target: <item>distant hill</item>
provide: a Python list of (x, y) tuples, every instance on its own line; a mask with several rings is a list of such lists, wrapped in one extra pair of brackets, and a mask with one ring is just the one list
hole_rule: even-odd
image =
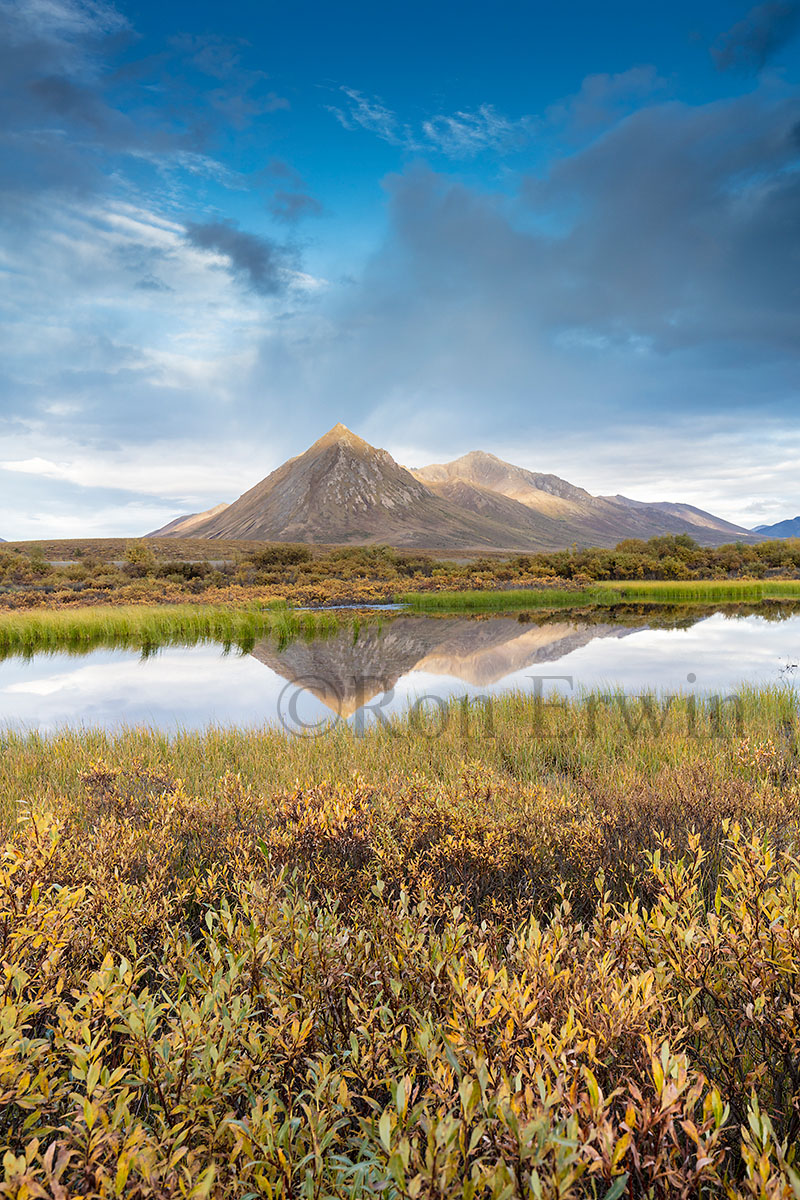
[(688, 532), (710, 546), (735, 539), (758, 540), (756, 535), (688, 505), (658, 503), (650, 505), (620, 497), (598, 497), (553, 475), (534, 473), (477, 450), (451, 462), (410, 470), (398, 464), (387, 451), (372, 446), (339, 423), (302, 454), (288, 461), (232, 503), (176, 519), (147, 536), (221, 538), (336, 544), (387, 544), (408, 548), (529, 551), (565, 548), (572, 544), (612, 546), (622, 540)]
[(221, 503), (205, 511), (177, 517), (162, 527), (147, 536), (166, 536), (183, 537), (190, 536), (198, 526), (218, 515), (229, 506), (225, 503)]
[(771, 525), (761, 526), (757, 527), (754, 532), (766, 538), (796, 538), (800, 537), (800, 515), (792, 519), (786, 519)]
[(702, 529), (714, 531), (724, 535), (726, 541), (734, 540), (749, 532), (742, 527), (686, 503), (664, 502), (642, 502), (619, 495), (612, 497), (602, 497), (634, 509), (655, 510)]

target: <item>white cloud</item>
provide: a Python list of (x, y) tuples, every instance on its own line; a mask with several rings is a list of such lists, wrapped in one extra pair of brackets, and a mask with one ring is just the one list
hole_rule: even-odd
[(350, 130), (358, 126), (393, 144), (400, 144), (404, 139), (395, 113), (386, 107), (380, 99), (367, 97), (357, 90), (343, 86), (341, 90), (350, 102), (345, 111), (337, 106), (326, 106), (344, 128)]
[(33, 456), (0, 461), (0, 470), (68, 483), (84, 489), (120, 490), (161, 499), (171, 498), (176, 506), (201, 506), (206, 499), (216, 502), (233, 499), (278, 465), (278, 460), (268, 458), (260, 447), (227, 442), (223, 450), (217, 445), (183, 441), (155, 443), (111, 451), (95, 447), (88, 448), (72, 447), (64, 443), (53, 447), (58, 457)]
[(418, 130), (400, 121), (396, 113), (387, 107), (381, 99), (367, 96), (353, 88), (341, 87), (349, 102), (345, 109), (335, 106), (326, 106), (345, 129), (352, 130), (358, 127), (408, 151), (434, 151), (452, 158), (471, 158), (485, 150), (505, 151), (528, 140), (537, 123), (527, 116), (515, 120), (502, 115), (491, 104), (484, 104), (474, 111), (461, 110), (451, 114), (437, 114), (423, 120)]
[(488, 149), (503, 150), (519, 144), (530, 136), (535, 124), (531, 118), (524, 117), (519, 120), (512, 120), (499, 113), (490, 105), (484, 104), (476, 111), (458, 111), (451, 116), (439, 115), (423, 122), (422, 128), (424, 137), (429, 144), (448, 156), (456, 158), (468, 158)]

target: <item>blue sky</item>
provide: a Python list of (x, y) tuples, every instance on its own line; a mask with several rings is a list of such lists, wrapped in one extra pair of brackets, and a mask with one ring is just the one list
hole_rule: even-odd
[(240, 3), (105, 4), (95, 0), (0, 0), (0, 537), (140, 534), (175, 514), (233, 498), (339, 420), (412, 465), (481, 448), (604, 493), (687, 500), (749, 525), (800, 513), (800, 5), (793, 0), (692, 4), (572, 3)]

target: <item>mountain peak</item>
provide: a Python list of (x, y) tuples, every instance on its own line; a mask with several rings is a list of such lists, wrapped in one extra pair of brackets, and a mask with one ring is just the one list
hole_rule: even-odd
[(356, 435), (347, 427), (343, 423), (339, 422), (315, 442), (310, 449), (322, 449), (334, 445), (343, 445), (359, 449), (370, 448), (368, 443)]

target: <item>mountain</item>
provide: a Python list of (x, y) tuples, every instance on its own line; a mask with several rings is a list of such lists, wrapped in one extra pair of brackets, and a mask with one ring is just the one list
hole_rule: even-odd
[(725, 535), (727, 541), (734, 540), (750, 532), (743, 528), (689, 504), (672, 502), (643, 502), (631, 499), (621, 495), (610, 497), (600, 497), (628, 507), (632, 509), (649, 509), (671, 516), (682, 522), (695, 526), (699, 529), (711, 530)]
[(230, 506), (225, 503), (221, 503), (205, 511), (177, 517), (162, 527), (145, 536), (188, 536), (200, 525), (221, 513)]
[(537, 529), (547, 548), (560, 548), (575, 542), (579, 544), (612, 545), (626, 538), (642, 538), (688, 532), (708, 545), (750, 537), (747, 530), (687, 504), (665, 502), (645, 503), (620, 496), (596, 496), (552, 474), (535, 473), (506, 462), (489, 453), (475, 451), (447, 463), (413, 469), (414, 476), (445, 498), (479, 510), (484, 506), (486, 494), (504, 497), (538, 515)]
[[(532, 544), (533, 529), (508, 529), (506, 523), (466, 511), (436, 495), (383, 450), (371, 446), (342, 425), (338, 424), (301, 455), (289, 460), (218, 514), (193, 527), (192, 536), (318, 543), (391, 543), (399, 547), (482, 548), (512, 549)], [(161, 536), (183, 536), (181, 529), (167, 526)]]
[(771, 525), (759, 526), (753, 532), (769, 538), (795, 538), (800, 537), (800, 516), (793, 519), (787, 519)]
[(231, 504), (176, 519), (148, 536), (220, 538), (323, 544), (391, 544), (399, 548), (522, 551), (562, 549), (572, 544), (611, 546), (623, 539), (689, 532), (708, 544), (757, 536), (687, 505), (649, 505), (619, 497), (597, 497), (553, 475), (529, 472), (483, 452), (474, 452), (454, 461), (411, 470), (400, 465), (384, 450), (373, 447), (339, 423), (302, 454), (287, 461)]

